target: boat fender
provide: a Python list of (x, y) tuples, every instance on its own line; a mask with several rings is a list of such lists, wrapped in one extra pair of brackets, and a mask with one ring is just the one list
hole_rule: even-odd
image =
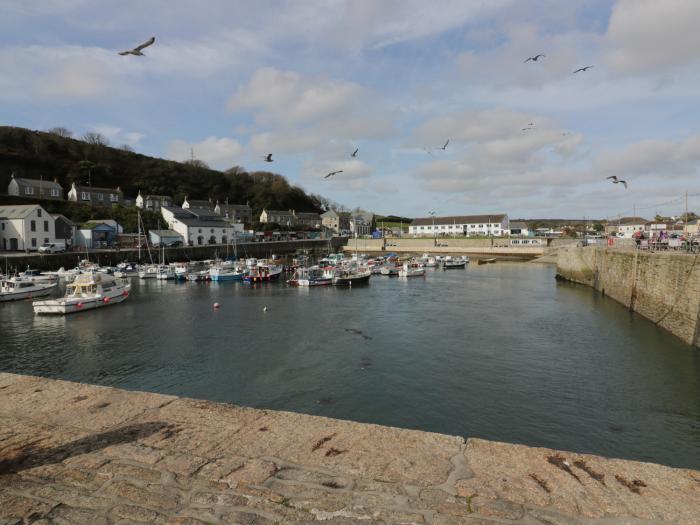
[(110, 297), (104, 297), (103, 300), (104, 303), (106, 304), (110, 302)]
[(264, 306), (263, 308), (263, 312), (267, 312), (268, 310), (267, 306)]
[(213, 305), (214, 310), (215, 309), (219, 309), (220, 308), (220, 304), (217, 302), (216, 301)]
[(78, 309), (82, 309), (84, 305), (83, 304), (82, 302), (78, 302), (80, 303), (76, 303), (78, 304), (76, 305)]

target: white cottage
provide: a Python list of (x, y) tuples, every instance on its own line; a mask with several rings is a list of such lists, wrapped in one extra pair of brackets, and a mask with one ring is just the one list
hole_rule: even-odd
[(37, 250), (43, 243), (56, 242), (55, 227), (55, 219), (38, 204), (31, 205), (16, 205), (0, 206), (0, 250), (7, 251), (14, 251)]

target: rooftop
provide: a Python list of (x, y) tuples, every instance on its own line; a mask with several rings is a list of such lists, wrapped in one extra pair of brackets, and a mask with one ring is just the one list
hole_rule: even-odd
[(484, 215), (454, 216), (450, 216), (438, 217), (440, 216), (419, 218), (414, 219), (411, 225), (416, 226), (438, 224), (468, 224), (491, 223), (501, 223), (507, 216), (507, 214), (486, 214)]
[(28, 216), (35, 208), (40, 206), (37, 204), (32, 204), (28, 205), (12, 205), (0, 206), (0, 218), (5, 219), (22, 219)]
[(24, 185), (28, 185), (42, 188), (51, 189), (62, 189), (62, 187), (56, 182), (49, 180), (35, 179), (16, 177), (11, 177), (19, 184)]

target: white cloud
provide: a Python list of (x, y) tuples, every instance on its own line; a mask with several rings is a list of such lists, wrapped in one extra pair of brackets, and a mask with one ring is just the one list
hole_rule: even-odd
[(700, 33), (697, 26), (700, 19), (700, 3), (696, 0), (620, 0), (612, 11), (607, 36), (611, 49), (607, 62), (613, 70), (623, 73), (659, 73), (678, 66), (699, 61)]
[(64, 60), (49, 69), (47, 73), (38, 77), (35, 84), (35, 91), (37, 95), (50, 98), (90, 98), (94, 99), (103, 96), (109, 91), (111, 82), (111, 74), (101, 61), (88, 57), (76, 58), (78, 57)]
[(207, 163), (210, 167), (218, 169), (227, 169), (239, 162), (242, 149), (241, 144), (236, 140), (224, 137), (210, 136), (199, 142), (188, 142), (179, 139), (171, 141), (168, 147), (167, 157), (178, 161), (184, 161), (190, 159), (193, 152), (195, 157)]

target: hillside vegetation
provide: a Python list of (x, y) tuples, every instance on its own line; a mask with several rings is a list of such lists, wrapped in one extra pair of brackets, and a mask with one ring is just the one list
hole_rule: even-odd
[(52, 133), (13, 127), (0, 127), (0, 193), (5, 193), (12, 173), (22, 177), (50, 180), (57, 179), (67, 193), (72, 183), (106, 187), (121, 187), (126, 197), (135, 198), (139, 190), (144, 194), (172, 195), (179, 204), (187, 196), (192, 199), (228, 200), (233, 204), (249, 203), (255, 215), (263, 209), (291, 209), (308, 212), (322, 212), (327, 201), (320, 196), (307, 194), (300, 187), (292, 185), (281, 175), (263, 171), (249, 172), (238, 166), (224, 172), (210, 169), (201, 161), (183, 163), (145, 156), (122, 148), (110, 147), (91, 137), (79, 140)]

